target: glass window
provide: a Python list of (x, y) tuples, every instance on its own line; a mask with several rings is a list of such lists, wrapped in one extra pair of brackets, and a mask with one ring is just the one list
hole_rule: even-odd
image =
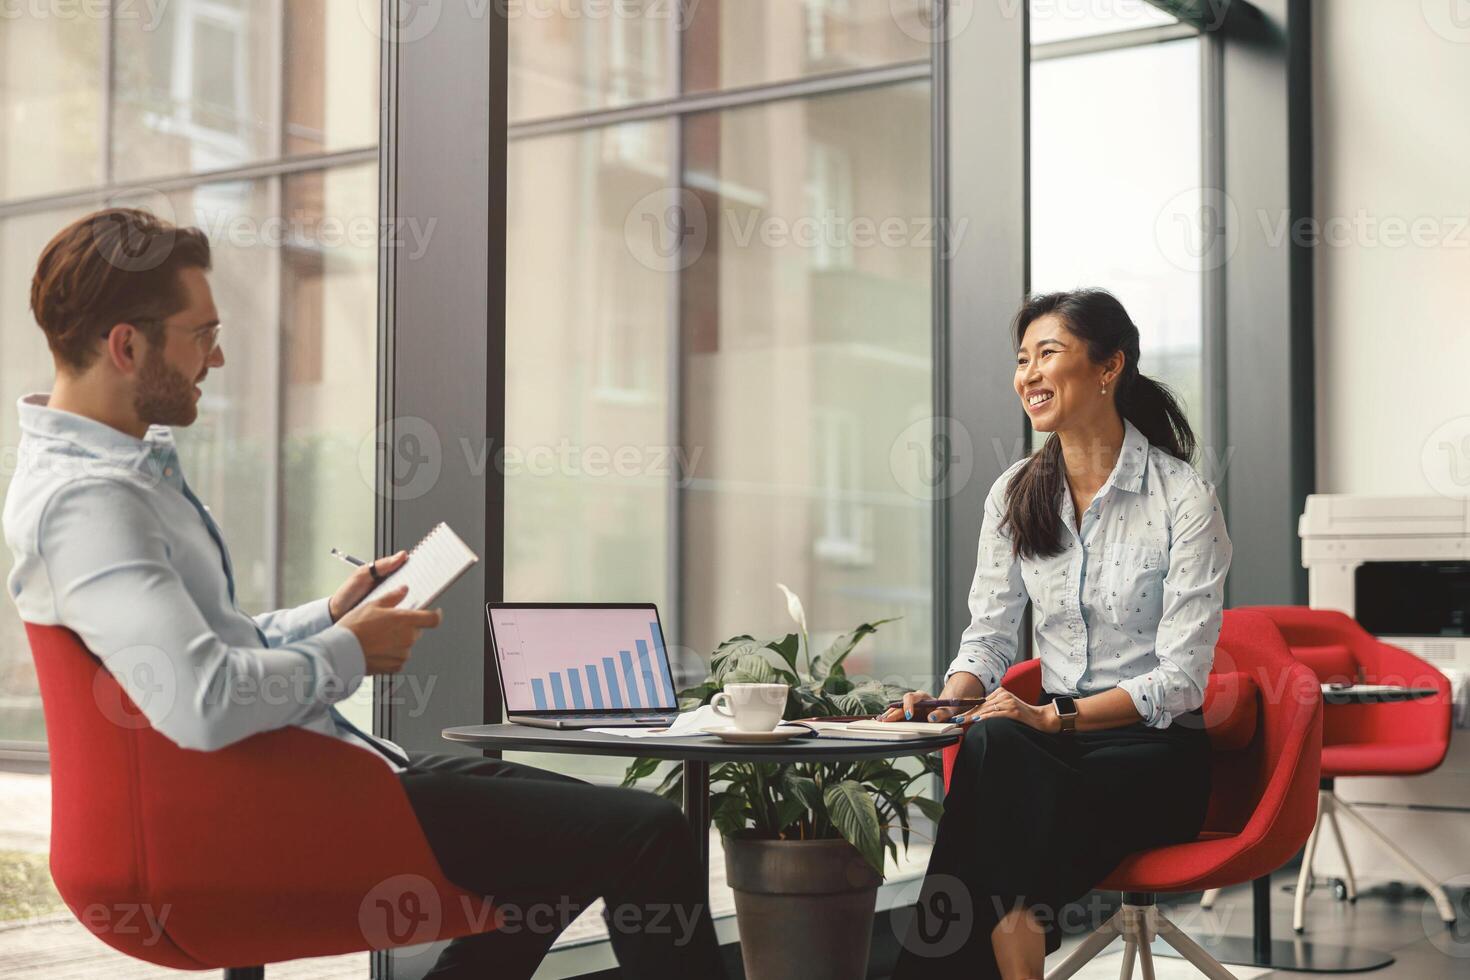
[(1117, 294), (1141, 331), (1141, 371), (1166, 382), (1181, 396), (1195, 432), (1202, 432), (1202, 279), (1197, 255), (1191, 256), (1175, 218), (1195, 221), (1201, 205), (1200, 40), (1187, 39), (1033, 63), (1031, 71), (1031, 169), (1032, 287), (1036, 292), (1099, 285)]
[(873, 617), (902, 616), (852, 655), (851, 672), (925, 677), (931, 671), (930, 508), (904, 491), (890, 468), (890, 450), (907, 426), (932, 414), (931, 277), (934, 243), (929, 181), (930, 145), (928, 82), (915, 82), (856, 93), (786, 101), (688, 119), (685, 129), (686, 186), (697, 190), (708, 242), (682, 274), (682, 446), (701, 457), (683, 493), (682, 641), (705, 653), (731, 634), (783, 628), (784, 600), (774, 584), (780, 580), (802, 595), (814, 634), (834, 634)]
[[(507, 444), (501, 461), (506, 477), (505, 595), (512, 601), (656, 601), (667, 615), (674, 600), (670, 543), (674, 530), (674, 481), (671, 381), (675, 280), (662, 265), (672, 238), (663, 223), (644, 224), (643, 215), (663, 214), (663, 202), (678, 200), (664, 169), (670, 153), (671, 123), (660, 121), (517, 142), (510, 146), (507, 293)], [(616, 772), (618, 763), (602, 759), (604, 773)]]
[[(52, 359), (43, 336), (29, 310), (29, 286), (39, 252), (56, 232), (86, 211), (57, 209), (0, 219), (0, 434), (0, 494), (7, 492), (17, 463), (16, 451), (19, 435), (16, 402), (24, 394), (49, 390), (53, 376)], [(0, 742), (43, 744), (45, 737), (41, 703), (24, 627), (8, 594), (0, 602)], [(14, 563), (9, 547), (0, 547), (0, 581), (7, 580)]]
[(506, 6), (509, 22), (508, 110), (510, 122), (583, 112), (666, 98), (676, 95), (675, 38), (684, 25), (684, 4), (662, 0), (621, 0), (614, 2), (523, 0)]
[(789, 80), (825, 73), (928, 59), (931, 53), (927, 29), (929, 0), (730, 0), (700, 5), (684, 35), (684, 90), (690, 92), (722, 89)]
[(1029, 0), (1030, 20), (1030, 40), (1033, 45), (1076, 39), (1177, 23), (1177, 18), (1161, 10), (1148, 0)]
[(0, 183), (0, 200), (31, 198), (98, 184), (103, 178), (102, 116), (104, 23), (99, 19), (85, 16), (13, 16), (7, 11), (0, 18)]
[(515, 122), (672, 98), (678, 95), (786, 81), (825, 73), (925, 60), (931, 55), (928, 30), (931, 0), (704, 0), (696, 4), (671, 0), (619, 0), (615, 2), (526, 0), (510, 5), (510, 120)]
[(116, 180), (137, 180), (235, 167), (285, 156), (372, 146), (377, 140), (378, 58), (374, 4), (343, 0), (325, 4), (294, 0), (278, 7), (250, 4), (243, 0), (182, 0), (160, 6), (150, 17), (117, 17), (114, 47), (116, 87), (112, 97), (116, 139), (112, 154)]

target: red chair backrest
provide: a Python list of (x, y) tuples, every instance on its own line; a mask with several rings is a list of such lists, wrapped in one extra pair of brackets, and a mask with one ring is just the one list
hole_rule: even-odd
[[(467, 919), (489, 910), (445, 881), (395, 774), (373, 754), (334, 738), (293, 727), (263, 733), (210, 753), (183, 749), (155, 730), (106, 669), (69, 629), (26, 625), (40, 685), (50, 754), (52, 790), (51, 871), (59, 892), (78, 919), (108, 944), (142, 960), (180, 968), (240, 965), (421, 942), (478, 930)], [(376, 935), (371, 906), (386, 884), (415, 891), (414, 902), (437, 904), (432, 929), (407, 938)], [(162, 930), (138, 929), (139, 915), (161, 920)]]
[(1453, 723), (1453, 701), (1450, 681), (1440, 670), (1410, 652), (1379, 640), (1344, 612), (1297, 606), (1261, 606), (1247, 608), (1270, 619), (1280, 630), (1294, 657), (1311, 666), (1324, 684), (1345, 680), (1437, 689), (1437, 696), (1419, 700), (1379, 704), (1330, 705), (1324, 716), (1324, 746), (1359, 743), (1435, 745), (1443, 748), (1431, 767), (1437, 766), (1448, 749)]
[[(139, 745), (141, 731), (156, 735), (131, 700), (68, 630), (26, 625), (43, 702), (51, 775), (52, 815), (50, 866), (55, 886), (75, 916), (109, 944), (133, 955), (142, 955), (125, 941), (129, 933), (94, 926), (112, 910), (132, 907), (148, 910), (159, 906), (150, 895), (146, 865), (144, 824), (137, 775), (145, 749)], [(200, 964), (166, 940), (144, 958), (172, 966), (196, 969)]]
[(1259, 723), (1253, 740), (1243, 751), (1216, 751), (1212, 758), (1212, 795), (1205, 831), (1237, 835), (1259, 865), (1277, 867), (1289, 860), (1310, 832), (1316, 818), (1322, 726), (1322, 703), (1319, 683), (1313, 671), (1293, 658), (1282, 635), (1267, 617), (1246, 609), (1225, 610), (1212, 673), (1219, 674), (1237, 671), (1252, 679), (1259, 692)]

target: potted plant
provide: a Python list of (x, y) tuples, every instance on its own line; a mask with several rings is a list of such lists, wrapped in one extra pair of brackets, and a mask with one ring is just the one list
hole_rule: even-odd
[[(910, 805), (937, 822), (942, 809), (938, 802), (922, 795), (924, 777), (941, 772), (939, 757), (926, 754), (912, 773), (890, 758), (846, 763), (719, 763), (711, 768), (711, 815), (724, 840), (728, 883), (733, 888), (748, 980), (851, 978), (865, 975), (877, 888), (883, 876), (885, 850), (897, 859), (896, 827), (906, 849), (910, 839)], [(785, 683), (790, 687), (784, 718), (876, 714), (904, 690), (875, 680), (849, 678), (842, 664), (861, 641), (891, 619), (865, 623), (837, 637), (823, 653), (812, 658), (803, 607), (795, 594), (781, 585), (799, 630), (776, 640), (759, 640), (750, 635), (733, 636), (715, 649), (706, 680), (680, 693), (681, 710), (706, 704), (729, 682)], [(682, 769), (675, 767), (663, 779), (655, 791), (677, 802), (682, 797)], [(659, 760), (637, 759), (628, 767), (623, 785), (630, 785), (655, 773)]]

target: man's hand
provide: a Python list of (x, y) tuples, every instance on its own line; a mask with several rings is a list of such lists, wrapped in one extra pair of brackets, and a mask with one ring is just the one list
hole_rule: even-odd
[(1004, 688), (1000, 688), (988, 695), (982, 705), (955, 717), (953, 721), (961, 723), (989, 718), (1011, 718), (1042, 732), (1053, 733), (1060, 731), (1060, 719), (1053, 707), (1032, 705), (1019, 698)]
[(401, 551), (391, 556), (379, 558), (373, 562), (357, 567), (329, 600), (329, 613), (333, 623), (339, 622), (345, 614), (356, 607), (377, 585), (371, 569), (375, 568), (379, 579), (387, 577), (403, 565), (407, 558), (407, 551)]
[(396, 608), (408, 592), (406, 587), (400, 587), (372, 602), (355, 608), (341, 620), (340, 625), (350, 630), (357, 638), (364, 654), (366, 674), (394, 674), (401, 670), (422, 630), (437, 627), (443, 618), (441, 610), (417, 610)]

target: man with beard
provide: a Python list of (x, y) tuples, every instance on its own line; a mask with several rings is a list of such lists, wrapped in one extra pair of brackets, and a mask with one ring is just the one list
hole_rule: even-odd
[[(421, 631), (439, 625), (439, 611), (397, 608), (404, 590), (360, 606), (375, 584), (407, 560), (403, 552), (360, 567), (331, 597), (252, 618), (237, 605), (234, 574), (222, 531), (186, 481), (169, 426), (191, 425), (209, 372), (224, 367), (220, 321), (209, 286), (210, 247), (202, 231), (165, 224), (145, 211), (112, 208), (84, 217), (59, 233), (43, 250), (32, 285), (31, 307), (52, 351), (57, 376), (51, 393), (21, 398), (19, 463), (3, 508), (5, 538), (16, 559), (8, 587), (24, 621), (74, 630), (117, 680), (156, 730), (185, 748), (211, 751), (267, 730), (296, 725), (374, 753), (397, 774), (447, 878), (538, 927), (505, 928), (451, 942), (430, 977), (529, 977), (575, 911), (603, 896), (610, 923), (680, 922), (682, 928), (613, 927), (611, 941), (624, 970), (637, 977), (723, 976), (693, 841), (678, 808), (650, 793), (597, 786), (502, 760), (413, 754), (353, 726), (335, 707), (369, 675), (398, 673)], [(343, 801), (342, 820), (372, 819)], [(161, 678), (173, 688), (171, 698), (152, 697)], [(330, 847), (331, 827), (306, 828)], [(550, 922), (543, 912), (567, 910)]]

